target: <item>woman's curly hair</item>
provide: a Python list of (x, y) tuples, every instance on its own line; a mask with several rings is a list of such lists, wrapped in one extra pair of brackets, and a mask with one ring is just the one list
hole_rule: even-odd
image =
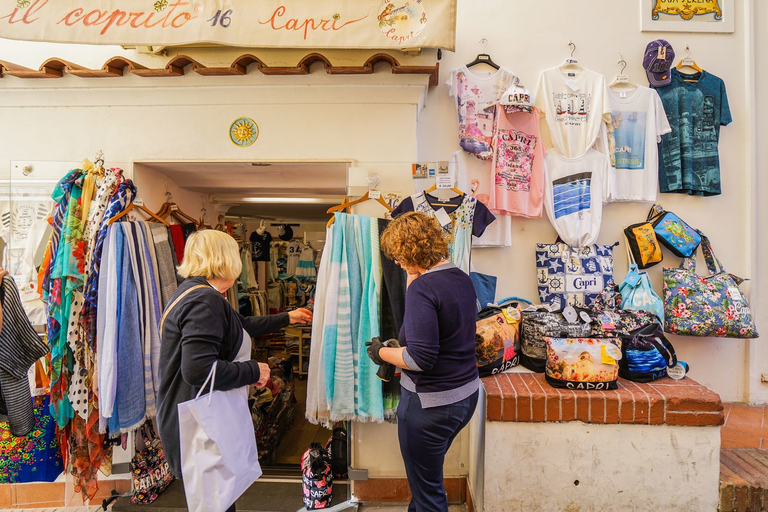
[(384, 231), (381, 238), (381, 247), (387, 257), (411, 266), (415, 266), (425, 269), (430, 269), (442, 260), (448, 258), (448, 247), (443, 230), (434, 219), (420, 212), (408, 212), (393, 220)]

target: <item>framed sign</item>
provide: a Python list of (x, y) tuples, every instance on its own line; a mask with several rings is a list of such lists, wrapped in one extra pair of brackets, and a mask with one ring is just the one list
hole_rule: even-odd
[(733, 33), (734, 31), (734, 0), (640, 0), (641, 8), (641, 24), (642, 31)]

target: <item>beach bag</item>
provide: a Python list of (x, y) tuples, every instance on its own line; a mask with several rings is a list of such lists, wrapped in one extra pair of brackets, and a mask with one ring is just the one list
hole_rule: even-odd
[(515, 302), (506, 306), (491, 306), (484, 308), (477, 316), (475, 340), (476, 344), (476, 355), (478, 370), (481, 377), (497, 374), (507, 370), (519, 364), (520, 342), (521, 309), (519, 303)]
[(559, 338), (547, 337), (547, 360), (545, 376), (548, 383), (554, 387), (578, 390), (604, 390), (617, 388), (618, 372), (618, 361), (622, 358), (621, 347), (621, 340), (617, 338)]
[(333, 473), (330, 460), (326, 451), (319, 443), (312, 443), (302, 456), (302, 488), (304, 505), (307, 510), (321, 510), (331, 507), (333, 491)]
[(659, 321), (663, 323), (664, 315), (664, 305), (663, 301), (654, 291), (647, 273), (639, 270), (634, 260), (629, 248), (629, 243), (627, 247), (629, 266), (629, 270), (623, 282), (619, 287), (619, 292), (622, 298), (621, 308), (625, 310), (642, 310), (647, 311), (658, 317)]
[(709, 239), (703, 233), (698, 232), (701, 238), (701, 246), (709, 272), (707, 276), (697, 275), (695, 258), (684, 258), (678, 268), (663, 268), (663, 286), (665, 317), (665, 331), (674, 334), (703, 337), (758, 338), (758, 334), (748, 301), (738, 289), (744, 279), (728, 273), (713, 253)]
[[(677, 357), (673, 346), (663, 334), (660, 326), (656, 324), (650, 324), (622, 338), (622, 351), (623, 357), (619, 361), (619, 376), (631, 381), (645, 383), (667, 376), (667, 369), (675, 367), (678, 363)], [(687, 364), (683, 367), (687, 373)]]
[(653, 225), (658, 241), (666, 247), (677, 256), (683, 258), (690, 258), (696, 251), (701, 242), (701, 237), (699, 233), (674, 213), (666, 211), (659, 205), (654, 205), (649, 212), (648, 216), (648, 220)]
[(545, 306), (536, 306), (522, 310), (521, 343), (520, 363), (526, 368), (537, 373), (544, 373), (547, 361), (547, 350), (546, 337), (578, 338), (590, 336), (592, 320), (588, 310), (575, 308), (576, 317), (571, 317), (572, 321), (567, 320), (562, 310), (554, 311)]
[(634, 261), (639, 269), (646, 269), (662, 261), (663, 257), (662, 251), (653, 226), (649, 221), (631, 225), (624, 229), (628, 249)]
[(559, 311), (567, 306), (590, 307), (597, 296), (605, 287), (613, 282), (613, 248), (619, 244), (607, 245), (593, 244), (578, 248), (571, 247), (559, 240), (553, 244), (537, 244), (536, 255), (537, 285), (541, 303)]
[(622, 308), (623, 300), (617, 285), (611, 285), (600, 293), (592, 308), (593, 321), (591, 337), (604, 337), (611, 338), (626, 335), (646, 325), (661, 322), (655, 315), (645, 310), (634, 310)]
[(337, 427), (333, 429), (332, 435), (329, 439), (325, 448), (328, 454), (333, 474), (337, 478), (343, 478), (347, 476), (348, 469), (347, 442), (347, 431), (342, 427)]
[(131, 502), (135, 504), (149, 504), (155, 501), (164, 490), (171, 484), (174, 479), (164, 455), (160, 439), (155, 433), (151, 420), (148, 420), (139, 430), (145, 445), (143, 449), (135, 454), (131, 460), (130, 466), (132, 483), (132, 489)]
[(482, 309), (495, 302), (495, 298), (497, 282), (497, 277), (470, 271), (469, 275), (472, 282), (476, 294), (477, 304), (477, 312), (479, 313)]
[[(262, 475), (251, 416), (248, 406), (248, 391), (246, 387), (225, 391), (214, 390), (217, 362), (213, 363), (211, 370), (197, 395), (194, 399), (178, 404), (182, 475), (189, 512), (224, 512)], [(207, 387), (208, 395), (200, 396)]]

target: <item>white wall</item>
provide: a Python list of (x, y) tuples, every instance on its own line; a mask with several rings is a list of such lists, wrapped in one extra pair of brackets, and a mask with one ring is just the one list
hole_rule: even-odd
[[(456, 53), (444, 52), (441, 64), (441, 85), (451, 70), (472, 60), (483, 47), (478, 41), (486, 37), (489, 42), (487, 50), (497, 63), (515, 72), (533, 92), (542, 71), (560, 64), (569, 56), (568, 40), (572, 40), (577, 46), (575, 57), (586, 67), (604, 74), (610, 82), (618, 72), (619, 52), (629, 63), (626, 72), (634, 82), (648, 85), (642, 66), (642, 56), (647, 43), (656, 38), (666, 38), (681, 57), (687, 43), (699, 65), (725, 80), (734, 123), (721, 129), (720, 147), (723, 194), (716, 197), (701, 198), (672, 194), (660, 194), (660, 203), (709, 235), (716, 253), (729, 271), (743, 277), (753, 277), (751, 225), (753, 218), (753, 198), (747, 154), (754, 149), (749, 139), (749, 122), (756, 112), (748, 102), (747, 89), (745, 12), (753, 3), (740, 0), (736, 2), (736, 32), (732, 34), (645, 33), (640, 31), (639, 1), (630, 0), (590, 3), (556, 0), (535, 3), (521, 0), (488, 1), (480, 2), (459, 1)], [(680, 357), (692, 366), (690, 377), (717, 391), (725, 401), (766, 400), (766, 384), (759, 384), (759, 374), (747, 375), (749, 357), (766, 374), (768, 359), (748, 350), (748, 341), (671, 337)], [(535, 278), (534, 255), (536, 242), (552, 242), (556, 235), (546, 217), (536, 220), (513, 219), (513, 248), (474, 250), (473, 261), (477, 271), (498, 276), (497, 298), (516, 295), (538, 301)], [(448, 95), (448, 86), (442, 85), (431, 90), (418, 125), (418, 154), (421, 161), (447, 160), (452, 151), (459, 150), (454, 102)], [(611, 243), (621, 240), (623, 226), (644, 220), (650, 204), (610, 204), (603, 210), (603, 223), (598, 243)], [(679, 265), (678, 259), (666, 251), (664, 261), (649, 271), (655, 290), (661, 294), (661, 267)], [(616, 251), (616, 279), (622, 281), (627, 270), (625, 250), (622, 244)], [(763, 64), (768, 56), (766, 36), (762, 33), (759, 48)], [(768, 27), (765, 4), (760, 3), (760, 27)], [(755, 285), (747, 282), (742, 290), (756, 298)], [(766, 329), (765, 314), (758, 314), (762, 327)], [(761, 203), (762, 219), (766, 219), (766, 206)], [(764, 152), (760, 165), (766, 170)]]

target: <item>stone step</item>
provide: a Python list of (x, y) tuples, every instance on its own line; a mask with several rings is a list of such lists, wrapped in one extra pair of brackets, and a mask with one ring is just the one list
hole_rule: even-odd
[(750, 449), (721, 449), (720, 466), (719, 512), (761, 512), (768, 511), (768, 450)]

